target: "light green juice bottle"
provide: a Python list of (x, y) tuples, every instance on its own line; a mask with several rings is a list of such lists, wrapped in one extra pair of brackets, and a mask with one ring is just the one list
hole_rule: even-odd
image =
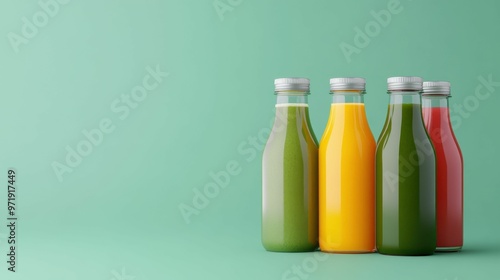
[(307, 96), (309, 92), (309, 80), (301, 78), (284, 78), (275, 81), (277, 99), (275, 120), (273, 128), (264, 150), (262, 165), (262, 242), (265, 249), (269, 251), (294, 252), (317, 250), (318, 245), (318, 147), (316, 138), (311, 128), (308, 111)]

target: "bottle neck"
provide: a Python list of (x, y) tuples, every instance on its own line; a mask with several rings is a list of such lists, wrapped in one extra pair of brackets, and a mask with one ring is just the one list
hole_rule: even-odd
[(448, 103), (448, 97), (450, 96), (444, 95), (423, 95), (422, 98), (422, 107), (425, 108), (448, 108), (449, 104)]
[(332, 98), (332, 102), (333, 104), (338, 103), (364, 103), (364, 96), (362, 96), (366, 93), (364, 91), (356, 90), (348, 90), (344, 91), (333, 91), (331, 92)]
[(424, 124), (421, 106), (421, 97), (419, 91), (406, 91), (402, 92), (394, 91), (389, 92), (390, 96), (390, 102), (389, 107), (388, 120), (390, 120), (392, 126), (398, 127), (411, 125), (414, 129), (418, 129), (421, 131), (425, 131), (425, 126)]
[(390, 97), (390, 105), (399, 104), (411, 104), (420, 105), (421, 103), (421, 99), (420, 92), (418, 91), (391, 91), (390, 93), (389, 91)]
[(309, 93), (305, 92), (302, 94), (285, 94), (277, 93), (277, 100), (276, 104), (284, 106), (288, 104), (296, 104), (307, 105), (308, 101), (308, 94)]
[(448, 140), (446, 135), (453, 135), (448, 107), (449, 106), (448, 101), (449, 95), (422, 95), (422, 107), (424, 122), (433, 140), (443, 143)]

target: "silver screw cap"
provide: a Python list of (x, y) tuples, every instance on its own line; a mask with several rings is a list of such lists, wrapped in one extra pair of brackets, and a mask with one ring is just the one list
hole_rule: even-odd
[(388, 89), (390, 91), (421, 91), (423, 84), (422, 86), (423, 79), (419, 77), (409, 76), (407, 77), (391, 77), (387, 79)]
[(274, 81), (275, 86), (275, 90), (276, 92), (285, 91), (304, 91), (309, 92), (310, 88), (310, 83), (309, 79), (305, 78), (279, 78)]
[(366, 82), (364, 78), (356, 77), (347, 77), (343, 78), (331, 78), (330, 81), (330, 89), (331, 91), (342, 90), (359, 90), (363, 91), (365, 90)]
[(423, 83), (423, 95), (450, 95), (450, 92), (451, 86), (450, 82), (444, 81), (427, 81)]

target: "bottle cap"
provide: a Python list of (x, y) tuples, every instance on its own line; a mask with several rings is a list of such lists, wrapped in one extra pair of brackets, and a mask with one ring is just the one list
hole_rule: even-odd
[(409, 76), (407, 77), (391, 77), (387, 79), (388, 89), (390, 91), (421, 91), (422, 89), (422, 85), (423, 79), (419, 77), (415, 77)]
[(342, 90), (360, 90), (364, 91), (365, 89), (366, 82), (364, 78), (356, 77), (347, 77), (343, 78), (331, 78), (330, 81), (330, 89), (331, 91)]
[(278, 78), (280, 79), (275, 79), (274, 83), (275, 85), (275, 90), (276, 92), (283, 91), (304, 91), (309, 92), (310, 88), (310, 83), (309, 79), (305, 78)]
[(450, 95), (450, 91), (451, 85), (449, 82), (445, 81), (427, 81), (423, 83), (423, 95)]

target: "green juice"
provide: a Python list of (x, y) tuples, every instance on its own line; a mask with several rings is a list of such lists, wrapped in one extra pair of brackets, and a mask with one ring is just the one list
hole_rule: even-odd
[(273, 128), (264, 150), (262, 165), (263, 178), (262, 193), (262, 243), (267, 251), (314, 251), (318, 246), (318, 147), (316, 138), (311, 128), (307, 104), (279, 104), (276, 108), (276, 116)]
[(377, 250), (383, 254), (406, 255), (423, 255), (432, 254), (436, 247), (436, 166), (434, 149), (423, 124), (420, 104), (390, 104), (387, 119), (377, 145), (376, 156), (376, 188)]

